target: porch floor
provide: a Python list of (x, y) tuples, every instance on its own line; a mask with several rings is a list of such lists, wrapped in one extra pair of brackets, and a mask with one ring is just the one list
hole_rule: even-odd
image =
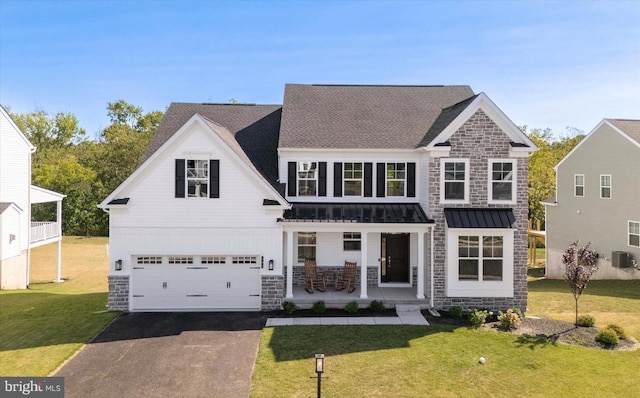
[(374, 299), (383, 302), (386, 308), (394, 308), (399, 304), (409, 304), (418, 305), (423, 309), (429, 308), (429, 299), (416, 299), (416, 287), (367, 287), (367, 299), (360, 299), (360, 289), (358, 288), (350, 294), (345, 290), (337, 291), (332, 287), (328, 287), (325, 292), (315, 291), (311, 294), (306, 291), (303, 286), (293, 286), (293, 298), (283, 300), (293, 302), (302, 309), (309, 309), (315, 302), (320, 300), (324, 301), (327, 308), (343, 308), (348, 302), (355, 301), (363, 308), (368, 306)]

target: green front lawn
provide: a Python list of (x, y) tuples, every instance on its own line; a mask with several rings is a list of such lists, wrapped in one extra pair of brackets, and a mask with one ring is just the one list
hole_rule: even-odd
[(0, 376), (41, 376), (48, 375), (107, 325), (117, 314), (106, 312), (107, 287), (107, 269), (106, 238), (88, 238), (66, 237), (63, 240), (63, 259), (62, 276), (66, 281), (62, 283), (44, 282), (54, 279), (56, 274), (55, 250), (56, 244), (43, 246), (32, 251), (32, 282), (29, 290), (0, 291)]
[[(443, 326), (290, 326), (264, 329), (252, 382), (251, 397), (315, 397), (316, 380), (312, 379), (315, 353), (326, 354), (326, 379), (323, 383), (323, 396), (396, 397), (524, 396), (529, 397), (566, 397), (589, 396), (608, 397), (637, 396), (640, 389), (640, 380), (637, 376), (640, 351), (626, 352), (591, 349), (577, 346), (545, 344), (533, 338), (500, 332)], [(640, 340), (640, 281), (591, 281), (580, 302), (581, 313), (595, 316), (598, 327), (613, 322), (620, 324), (633, 336)], [(529, 283), (529, 314), (567, 320), (573, 320), (573, 298), (564, 281), (540, 280)], [(484, 365), (477, 363), (481, 355), (487, 359)]]

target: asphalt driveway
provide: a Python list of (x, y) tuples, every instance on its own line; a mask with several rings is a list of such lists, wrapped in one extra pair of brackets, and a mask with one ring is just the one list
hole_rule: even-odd
[(105, 397), (248, 397), (253, 366), (256, 358), (261, 332), (266, 320), (266, 315), (259, 313), (136, 313), (122, 315), (73, 358), (54, 374), (65, 377), (65, 397), (100, 398)]

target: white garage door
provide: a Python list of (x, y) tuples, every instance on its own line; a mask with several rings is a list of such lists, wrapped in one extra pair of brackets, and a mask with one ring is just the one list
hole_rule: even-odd
[(259, 310), (261, 301), (261, 281), (259, 256), (134, 256), (130, 286), (131, 292), (131, 311), (170, 311), (174, 310), (187, 311), (191, 310), (202, 311), (210, 310), (214, 311)]

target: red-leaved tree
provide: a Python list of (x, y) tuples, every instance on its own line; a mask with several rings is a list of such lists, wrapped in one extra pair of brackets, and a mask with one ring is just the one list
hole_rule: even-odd
[(591, 242), (582, 248), (578, 250), (578, 241), (575, 241), (566, 249), (563, 255), (562, 260), (565, 267), (565, 271), (564, 278), (571, 288), (575, 301), (576, 314), (575, 325), (578, 326), (578, 300), (585, 289), (590, 278), (598, 269), (597, 260), (597, 253), (589, 248)]

